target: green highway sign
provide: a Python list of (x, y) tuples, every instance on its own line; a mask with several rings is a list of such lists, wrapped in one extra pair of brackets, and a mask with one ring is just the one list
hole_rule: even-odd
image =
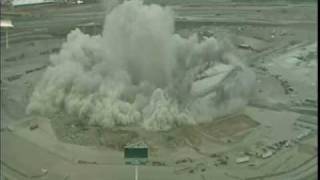
[(135, 144), (127, 145), (124, 149), (124, 157), (127, 165), (128, 164), (137, 165), (141, 165), (146, 164), (146, 163), (148, 159), (149, 154), (148, 150), (148, 146), (147, 145), (143, 143), (138, 143), (140, 144)]

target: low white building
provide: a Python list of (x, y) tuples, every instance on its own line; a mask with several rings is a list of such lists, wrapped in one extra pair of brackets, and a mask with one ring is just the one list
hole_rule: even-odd
[(263, 153), (261, 157), (264, 159), (271, 157), (273, 154), (273, 152), (271, 151), (265, 151), (267, 152)]
[(242, 156), (244, 157), (239, 157), (236, 159), (236, 163), (240, 164), (241, 163), (249, 162), (250, 158), (249, 156)]
[(11, 20), (0, 20), (0, 27), (3, 28), (13, 28), (14, 27)]
[(43, 4), (50, 3), (54, 3), (57, 1), (55, 0), (13, 0), (12, 3), (13, 6), (23, 6), (28, 5)]

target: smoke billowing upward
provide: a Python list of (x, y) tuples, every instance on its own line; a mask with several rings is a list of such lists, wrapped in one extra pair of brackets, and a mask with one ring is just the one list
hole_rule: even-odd
[[(165, 8), (155, 5), (144, 5), (140, 0), (127, 1), (113, 9), (111, 13), (106, 16), (104, 28), (101, 36), (91, 36), (84, 34), (79, 30), (72, 31), (67, 37), (67, 41), (62, 46), (60, 53), (51, 56), (52, 65), (47, 69), (34, 91), (27, 109), (27, 113), (40, 114), (45, 116), (57, 112), (63, 112), (81, 119), (87, 119), (90, 124), (97, 124), (107, 127), (112, 127), (120, 125), (137, 125), (152, 130), (166, 130), (184, 124), (193, 124), (213, 119), (211, 118), (228, 114), (244, 106), (255, 82), (254, 74), (245, 67), (231, 54), (226, 52), (224, 45), (213, 37), (200, 42), (195, 35), (185, 39), (174, 33), (174, 18), (173, 13), (169, 8)], [(205, 78), (199, 78), (199, 72), (203, 72)], [(208, 71), (204, 66), (210, 67)]]

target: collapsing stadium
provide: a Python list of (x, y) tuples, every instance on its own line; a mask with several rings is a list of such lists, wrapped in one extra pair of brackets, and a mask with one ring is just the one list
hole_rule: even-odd
[[(143, 141), (149, 148), (149, 161), (145, 166), (165, 166), (166, 170), (173, 166), (175, 170), (164, 174), (176, 179), (188, 173), (195, 174), (211, 169), (210, 173), (202, 176), (224, 179), (232, 179), (235, 175), (227, 175), (223, 172), (239, 173), (239, 177), (249, 177), (270, 176), (274, 173), (280, 173), (278, 178), (283, 178), (283, 174), (291, 177), (290, 171), (295, 168), (294, 163), (302, 159), (308, 162), (300, 168), (309, 167), (314, 161), (314, 140), (316, 132), (315, 105), (316, 62), (314, 35), (308, 24), (301, 29), (300, 21), (289, 23), (261, 21), (248, 19), (247, 21), (234, 20), (223, 13), (237, 11), (237, 7), (218, 5), (208, 8), (193, 6), (172, 6), (148, 5), (138, 0), (131, 0), (115, 6), (110, 13), (98, 12), (91, 16), (100, 17), (103, 22), (101, 33), (97, 33), (97, 22), (74, 25), (69, 33), (71, 25), (66, 23), (65, 28), (54, 25), (64, 30), (51, 33), (50, 28), (40, 28), (28, 33), (29, 24), (17, 22), (16, 28), (23, 27), (28, 40), (17, 42), (22, 30), (12, 30), (12, 44), (1, 59), (4, 69), (1, 81), (2, 111), (1, 123), (5, 123), (2, 133), (6, 138), (6, 157), (10, 158), (16, 152), (9, 150), (17, 146), (16, 136), (24, 139), (38, 145), (40, 149), (35, 151), (30, 145), (30, 152), (43, 152), (44, 149), (67, 161), (98, 166), (123, 164), (122, 152), (127, 144)], [(254, 8), (261, 8), (264, 13), (269, 13), (269, 7), (259, 6), (247, 9), (243, 16), (262, 13)], [(76, 11), (70, 14), (72, 8), (66, 10), (66, 20), (79, 17)], [(89, 24), (94, 24), (94, 33), (87, 33), (75, 27), (84, 27), (89, 28)], [(54, 35), (62, 32), (69, 32), (63, 37)], [(282, 166), (283, 161), (290, 162), (287, 168)], [(53, 168), (54, 173), (61, 174), (61, 170)], [(85, 178), (77, 173), (72, 178)], [(283, 16), (283, 21), (294, 16)], [(274, 167), (280, 167), (277, 172), (273, 172)], [(218, 17), (211, 17), (211, 10)], [(22, 50), (14, 52), (12, 47)], [(243, 8), (248, 8), (241, 4), (239, 11)], [(293, 9), (285, 12), (292, 13)], [(32, 169), (25, 170), (31, 173)], [(38, 165), (44, 166), (45, 162)]]

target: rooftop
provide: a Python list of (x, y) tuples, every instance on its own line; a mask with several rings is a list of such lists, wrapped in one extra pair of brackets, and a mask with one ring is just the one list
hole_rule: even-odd
[(10, 28), (14, 27), (11, 20), (0, 20), (0, 27), (6, 27)]

